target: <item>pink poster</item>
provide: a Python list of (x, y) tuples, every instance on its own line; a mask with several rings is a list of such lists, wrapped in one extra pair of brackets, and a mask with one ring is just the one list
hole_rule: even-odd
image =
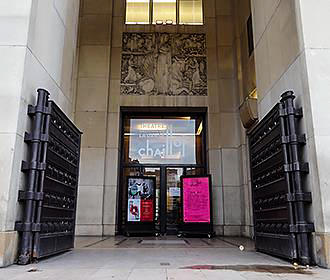
[(183, 217), (185, 223), (210, 223), (210, 205), (209, 182), (209, 177), (196, 177), (194, 178), (183, 178)]

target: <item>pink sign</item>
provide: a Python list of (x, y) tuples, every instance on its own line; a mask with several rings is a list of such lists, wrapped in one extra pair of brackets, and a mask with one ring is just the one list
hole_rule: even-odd
[(209, 182), (209, 177), (196, 177), (194, 178), (183, 178), (183, 219), (185, 223), (210, 223), (210, 205)]

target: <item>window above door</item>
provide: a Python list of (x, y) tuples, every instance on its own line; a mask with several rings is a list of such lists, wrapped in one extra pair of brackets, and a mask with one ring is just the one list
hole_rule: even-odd
[(168, 116), (169, 117), (151, 116), (132, 117), (128, 116), (124, 118), (124, 133), (123, 137), (124, 159), (124, 164), (148, 164), (167, 165), (171, 164), (180, 165), (199, 165), (203, 164), (203, 137), (205, 129), (202, 117), (192, 117), (188, 116), (184, 117)]
[(125, 24), (176, 24), (199, 25), (203, 25), (203, 0), (126, 0), (126, 17)]

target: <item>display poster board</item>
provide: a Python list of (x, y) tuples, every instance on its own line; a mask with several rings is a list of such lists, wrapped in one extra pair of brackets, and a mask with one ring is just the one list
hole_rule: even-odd
[(211, 223), (211, 207), (210, 184), (210, 176), (200, 176), (198, 177), (182, 177), (183, 201), (183, 223)]
[(127, 222), (133, 223), (150, 222), (154, 222), (155, 198), (155, 179), (151, 177), (128, 177), (128, 188), (127, 211)]

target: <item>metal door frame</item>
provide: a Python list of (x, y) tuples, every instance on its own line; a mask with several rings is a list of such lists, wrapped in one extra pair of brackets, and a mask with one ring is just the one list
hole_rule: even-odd
[[(168, 232), (167, 225), (167, 170), (171, 168), (182, 168), (183, 170), (183, 176), (186, 175), (187, 169), (188, 168), (196, 168), (205, 169), (204, 167), (200, 165), (197, 166), (189, 165), (145, 165), (141, 164), (138, 167), (139, 168), (143, 169), (148, 168), (152, 168), (159, 169), (160, 171), (160, 199), (159, 203), (160, 207), (159, 211), (160, 229), (160, 234), (165, 235), (170, 234), (172, 234)], [(124, 165), (124, 168), (132, 168), (132, 166), (126, 165)], [(121, 178), (121, 182), (125, 183), (123, 179), (124, 178)], [(141, 175), (145, 176), (145, 175), (141, 173)], [(135, 165), (134, 168), (138, 166)], [(123, 199), (122, 197), (119, 199)]]
[[(166, 168), (183, 168), (183, 174), (186, 174), (186, 168), (203, 168), (206, 174), (208, 169), (207, 152), (207, 130), (208, 126), (207, 117), (207, 107), (121, 107), (120, 114), (120, 123), (119, 127), (120, 131), (119, 137), (120, 145), (118, 156), (118, 169), (119, 167), (117, 183), (117, 197), (116, 230), (116, 235), (120, 235), (124, 232), (123, 227), (123, 218), (122, 214), (123, 202), (123, 191), (122, 187), (124, 183), (123, 178), (123, 168), (160, 168), (160, 213), (159, 217), (160, 221), (160, 228), (161, 234), (166, 234), (166, 217), (167, 203), (166, 199), (167, 195), (166, 190)], [(202, 117), (204, 125), (202, 137), (202, 164), (145, 164), (128, 164), (124, 162), (124, 143), (123, 139), (124, 125), (124, 117), (147, 116), (160, 116), (165, 119), (168, 116), (188, 116), (186, 115)]]

